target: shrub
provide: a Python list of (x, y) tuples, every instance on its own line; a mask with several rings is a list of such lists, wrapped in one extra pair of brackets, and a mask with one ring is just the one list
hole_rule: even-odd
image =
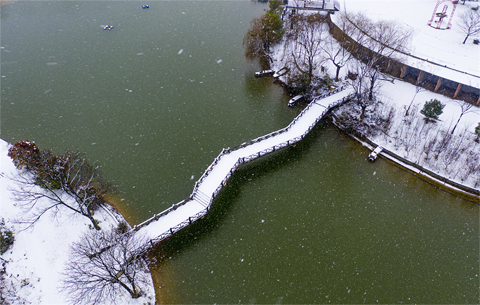
[(477, 127), (475, 128), (475, 132), (474, 132), (477, 137), (476, 140), (478, 142), (480, 138), (480, 122), (479, 122)]
[(118, 225), (117, 229), (116, 229), (118, 234), (123, 234), (127, 232), (128, 232), (129, 228), (128, 224), (124, 221), (121, 221)]
[(281, 4), (280, 0), (270, 0), (269, 3), (269, 11), (272, 12), (277, 12), (281, 10)]
[(437, 120), (439, 116), (443, 113), (443, 109), (445, 106), (445, 104), (442, 104), (439, 100), (435, 99), (433, 99), (425, 103), (423, 109), (419, 112), (425, 116), (427, 121), (432, 120)]
[(5, 229), (5, 225), (3, 218), (0, 224), (0, 255), (4, 254), (13, 244), (15, 239), (12, 231)]
[(12, 160), (15, 166), (19, 169), (25, 168), (29, 170), (35, 169), (39, 164), (41, 159), (41, 155), (40, 151), (38, 147), (34, 142), (26, 141), (22, 141), (17, 143), (10, 147), (8, 151), (8, 155)]
[(271, 45), (276, 43), (282, 39), (284, 33), (283, 22), (278, 12), (270, 10), (262, 16), (258, 18), (254, 18), (251, 22), (251, 27), (245, 35), (243, 40), (243, 44), (245, 48), (245, 55), (250, 58), (262, 57), (268, 54)]

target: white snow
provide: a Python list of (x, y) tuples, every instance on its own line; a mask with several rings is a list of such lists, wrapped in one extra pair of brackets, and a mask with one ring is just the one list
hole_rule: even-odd
[[(13, 304), (67, 304), (66, 296), (58, 292), (61, 282), (61, 274), (64, 270), (64, 266), (68, 259), (71, 244), (78, 239), (85, 232), (89, 230), (90, 221), (84, 217), (74, 214), (64, 208), (55, 218), (50, 212), (44, 215), (40, 219), (33, 227), (25, 229), (25, 225), (17, 223), (16, 220), (24, 219), (25, 214), (13, 197), (13, 191), (19, 187), (12, 178), (18, 175), (18, 171), (7, 154), (10, 145), (4, 141), (0, 139), (0, 192), (1, 204), (0, 217), (4, 219), (7, 228), (13, 231), (15, 239), (13, 246), (0, 257), (6, 261), (6, 282), (9, 288), (16, 289)], [(153, 282), (147, 287), (140, 287), (146, 292), (146, 296), (133, 300), (128, 294), (121, 294), (120, 301), (124, 304), (143, 304), (149, 302), (154, 303), (154, 295)], [(100, 210), (94, 216), (101, 222), (100, 226), (104, 229), (117, 226), (119, 214), (115, 217), (111, 210)]]
[[(413, 30), (412, 39), (409, 49), (409, 53), (424, 60), (416, 59), (412, 57), (406, 57), (406, 64), (419, 68), (445, 78), (478, 88), (480, 87), (480, 46), (472, 44), (473, 38), (479, 38), (479, 35), (469, 37), (466, 44), (462, 44), (465, 36), (460, 30), (457, 24), (462, 13), (480, 4), (476, 2), (467, 1), (465, 5), (457, 4), (452, 20), (452, 28), (447, 30), (439, 30), (427, 25), (428, 21), (432, 18), (437, 1), (433, 0), (344, 0), (341, 9), (349, 13), (361, 12), (369, 18), (375, 21), (380, 20), (393, 20)], [(339, 14), (335, 14), (331, 16), (334, 23)], [(462, 72), (466, 72), (476, 76), (470, 76)], [(454, 71), (443, 66), (461, 71)], [(430, 63), (432, 62), (442, 65), (441, 66)]]
[(347, 89), (312, 103), (309, 108), (305, 110), (288, 126), (287, 130), (247, 146), (220, 155), (216, 164), (209, 168), (209, 173), (204, 179), (197, 182), (197, 186), (194, 192), (202, 195), (194, 196), (192, 200), (145, 226), (141, 227), (138, 231), (139, 234), (153, 240), (162, 234), (167, 232), (172, 228), (184, 222), (188, 222), (189, 218), (199, 213), (207, 214), (206, 207), (202, 202), (205, 198), (208, 200), (214, 197), (217, 188), (225, 185), (228, 179), (230, 171), (235, 169), (237, 163), (242, 157), (246, 159), (268, 149), (285, 143), (289, 141), (292, 143), (297, 142), (299, 137), (303, 136), (315, 122), (317, 122), (327, 108), (333, 103), (353, 93), (352, 89)]
[[(452, 28), (447, 30), (439, 30), (427, 25), (434, 11), (437, 0), (424, 0), (420, 1), (410, 0), (346, 0), (342, 3), (342, 11), (346, 9), (349, 14), (360, 12), (372, 20), (396, 20), (413, 31), (411, 43), (408, 47), (409, 52), (414, 56), (423, 58), (405, 57), (406, 63), (445, 78), (478, 88), (480, 87), (480, 46), (472, 44), (472, 40), (480, 36), (469, 37), (466, 44), (462, 44), (465, 36), (459, 29), (457, 24), (460, 14), (474, 6), (480, 6), (479, 2), (466, 2), (466, 5), (458, 4), (452, 20)], [(392, 83), (384, 81), (377, 98), (382, 102), (384, 107), (395, 107), (398, 112), (404, 112), (414, 98), (413, 108), (422, 109), (425, 102), (435, 98), (446, 105), (438, 123), (447, 132), (451, 130), (460, 117), (462, 101), (452, 99), (423, 89), (415, 96), (416, 86), (397, 79)], [(395, 145), (392, 137), (379, 136), (369, 139), (374, 142), (399, 155), (422, 165), (421, 151), (416, 147), (409, 150), (399, 145)], [(465, 169), (462, 158), (458, 158), (456, 164), (451, 164), (446, 170), (444, 166), (428, 165), (427, 168), (458, 183), (463, 183), (474, 188), (480, 177), (472, 177), (467, 181), (462, 181), (458, 178)], [(467, 136), (473, 139), (471, 135), (480, 122), (480, 108), (475, 107), (462, 117), (455, 131), (456, 136)], [(292, 43), (277, 45), (274, 51), (272, 69), (277, 70), (288, 65), (288, 55), (293, 48)], [(315, 59), (319, 67), (323, 65), (331, 76), (335, 73), (335, 67), (320, 54)], [(344, 78), (348, 70), (348, 65), (340, 69), (340, 77)], [(339, 12), (331, 16), (334, 23), (338, 18)], [(392, 123), (398, 127), (402, 126), (402, 121), (397, 121)], [(311, 14), (313, 11), (300, 11), (300, 13)], [(396, 120), (402, 120), (402, 116), (398, 116)], [(445, 66), (432, 65), (432, 62)], [(426, 134), (421, 140), (427, 140)]]
[[(18, 173), (7, 154), (8, 144), (0, 139), (0, 196), (2, 200), (0, 213), (6, 224), (14, 232), (15, 240), (14, 246), (1, 257), (7, 261), (7, 279), (17, 291), (16, 296), (18, 304), (24, 301), (34, 304), (66, 304), (65, 296), (59, 293), (60, 274), (68, 257), (69, 245), (80, 237), (82, 233), (88, 230), (89, 221), (83, 217), (64, 213), (58, 219), (45, 214), (33, 228), (22, 231), (22, 226), (13, 221), (21, 218), (23, 212), (12, 197), (12, 191), (17, 187), (11, 178)], [(415, 30), (409, 52), (426, 60), (408, 59), (407, 63), (439, 75), (471, 86), (480, 87), (478, 79), (467, 74), (432, 65), (428, 62), (433, 62), (478, 76), (480, 75), (480, 57), (479, 46), (472, 45), (472, 36), (466, 44), (462, 45), (464, 37), (456, 25), (460, 13), (476, 3), (469, 2), (464, 6), (458, 3), (451, 30), (437, 30), (426, 25), (434, 10), (436, 0), (345, 0), (340, 3), (349, 11), (362, 11), (371, 19), (396, 19)], [(294, 125), (289, 131), (222, 156), (217, 165), (197, 189), (205, 194), (212, 194), (223, 182), (239, 158), (250, 155), (301, 134), (315, 119), (316, 111), (322, 111), (326, 105), (314, 104), (315, 110)], [(206, 208), (201, 202), (195, 200), (162, 218), (141, 229), (147, 233), (149, 237), (154, 237)], [(415, 86), (396, 80), (394, 84), (385, 82), (381, 90), (383, 100), (396, 104), (399, 108), (410, 103), (415, 93)], [(447, 105), (440, 119), (445, 122), (457, 120), (460, 113), (460, 107), (458, 103), (444, 96), (427, 91), (419, 92), (415, 99), (417, 105), (421, 105), (434, 97)], [(471, 133), (480, 120), (480, 114), (476, 112), (465, 115), (456, 129), (460, 131), (465, 128)], [(127, 304), (141, 304), (154, 301), (153, 285), (144, 288), (149, 296), (133, 300), (126, 294), (123, 299)], [(101, 222), (102, 227), (116, 226), (117, 220), (104, 210), (95, 215)], [(278, 49), (272, 68), (277, 69), (283, 67), (283, 63), (279, 58), (281, 54)], [(328, 71), (334, 71), (332, 64), (324, 63)], [(388, 143), (379, 143), (388, 149), (395, 151)], [(341, 77), (347, 73), (347, 67), (341, 69)], [(332, 101), (339, 96), (327, 98), (324, 102)], [(179, 49), (178, 54), (182, 54), (184, 49)], [(46, 63), (52, 65), (57, 63)]]

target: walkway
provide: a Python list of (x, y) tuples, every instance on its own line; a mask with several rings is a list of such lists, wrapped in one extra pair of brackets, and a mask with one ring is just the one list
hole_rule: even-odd
[(354, 94), (351, 88), (332, 92), (329, 96), (315, 100), (308, 105), (287, 127), (248, 142), (244, 143), (233, 149), (224, 149), (195, 184), (194, 190), (190, 197), (178, 203), (138, 225), (133, 228), (147, 238), (152, 246), (160, 242), (208, 213), (214, 199), (237, 168), (242, 164), (290, 145), (302, 140), (305, 136), (327, 112), (331, 108), (344, 102), (349, 97)]

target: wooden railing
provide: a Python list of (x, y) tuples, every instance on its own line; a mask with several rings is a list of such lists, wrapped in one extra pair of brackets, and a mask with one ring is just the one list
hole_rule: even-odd
[(243, 164), (291, 145), (302, 140), (321, 119), (330, 111), (334, 108), (344, 103), (353, 96), (353, 93), (328, 105), (326, 108), (305, 131), (302, 135), (297, 136), (279, 144), (267, 148), (250, 155), (239, 157), (225, 177), (221, 181), (211, 196), (200, 191), (199, 188), (203, 181), (206, 179), (223, 157), (237, 151), (270, 138), (284, 133), (291, 129), (314, 105), (318, 99), (337, 93), (344, 89), (342, 88), (326, 95), (318, 97), (309, 104), (287, 127), (241, 144), (233, 149), (229, 148), (223, 150), (214, 160), (195, 184), (192, 194), (187, 198), (173, 205), (167, 209), (157, 214), (155, 214), (150, 218), (139, 224), (134, 226), (134, 230), (138, 230), (154, 221), (158, 220), (171, 212), (193, 200), (195, 200), (205, 207), (204, 209), (194, 215), (165, 231), (160, 233), (156, 238), (150, 240), (150, 246), (154, 246), (163, 240), (169, 237), (190, 224), (206, 215), (209, 211), (214, 199), (219, 193), (229, 179), (238, 167)]

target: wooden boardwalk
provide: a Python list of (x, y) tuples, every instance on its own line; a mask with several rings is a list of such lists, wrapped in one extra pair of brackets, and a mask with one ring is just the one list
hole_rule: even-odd
[(346, 90), (337, 90), (324, 97), (316, 99), (307, 106), (287, 127), (242, 144), (234, 148), (223, 149), (196, 183), (193, 192), (188, 198), (153, 216), (140, 224), (135, 226), (134, 230), (148, 239), (151, 247), (155, 245), (202, 217), (208, 213), (214, 199), (225, 185), (233, 173), (240, 165), (293, 144), (303, 139), (306, 135), (331, 108), (345, 102), (347, 98), (353, 96), (353, 92), (350, 88)]

